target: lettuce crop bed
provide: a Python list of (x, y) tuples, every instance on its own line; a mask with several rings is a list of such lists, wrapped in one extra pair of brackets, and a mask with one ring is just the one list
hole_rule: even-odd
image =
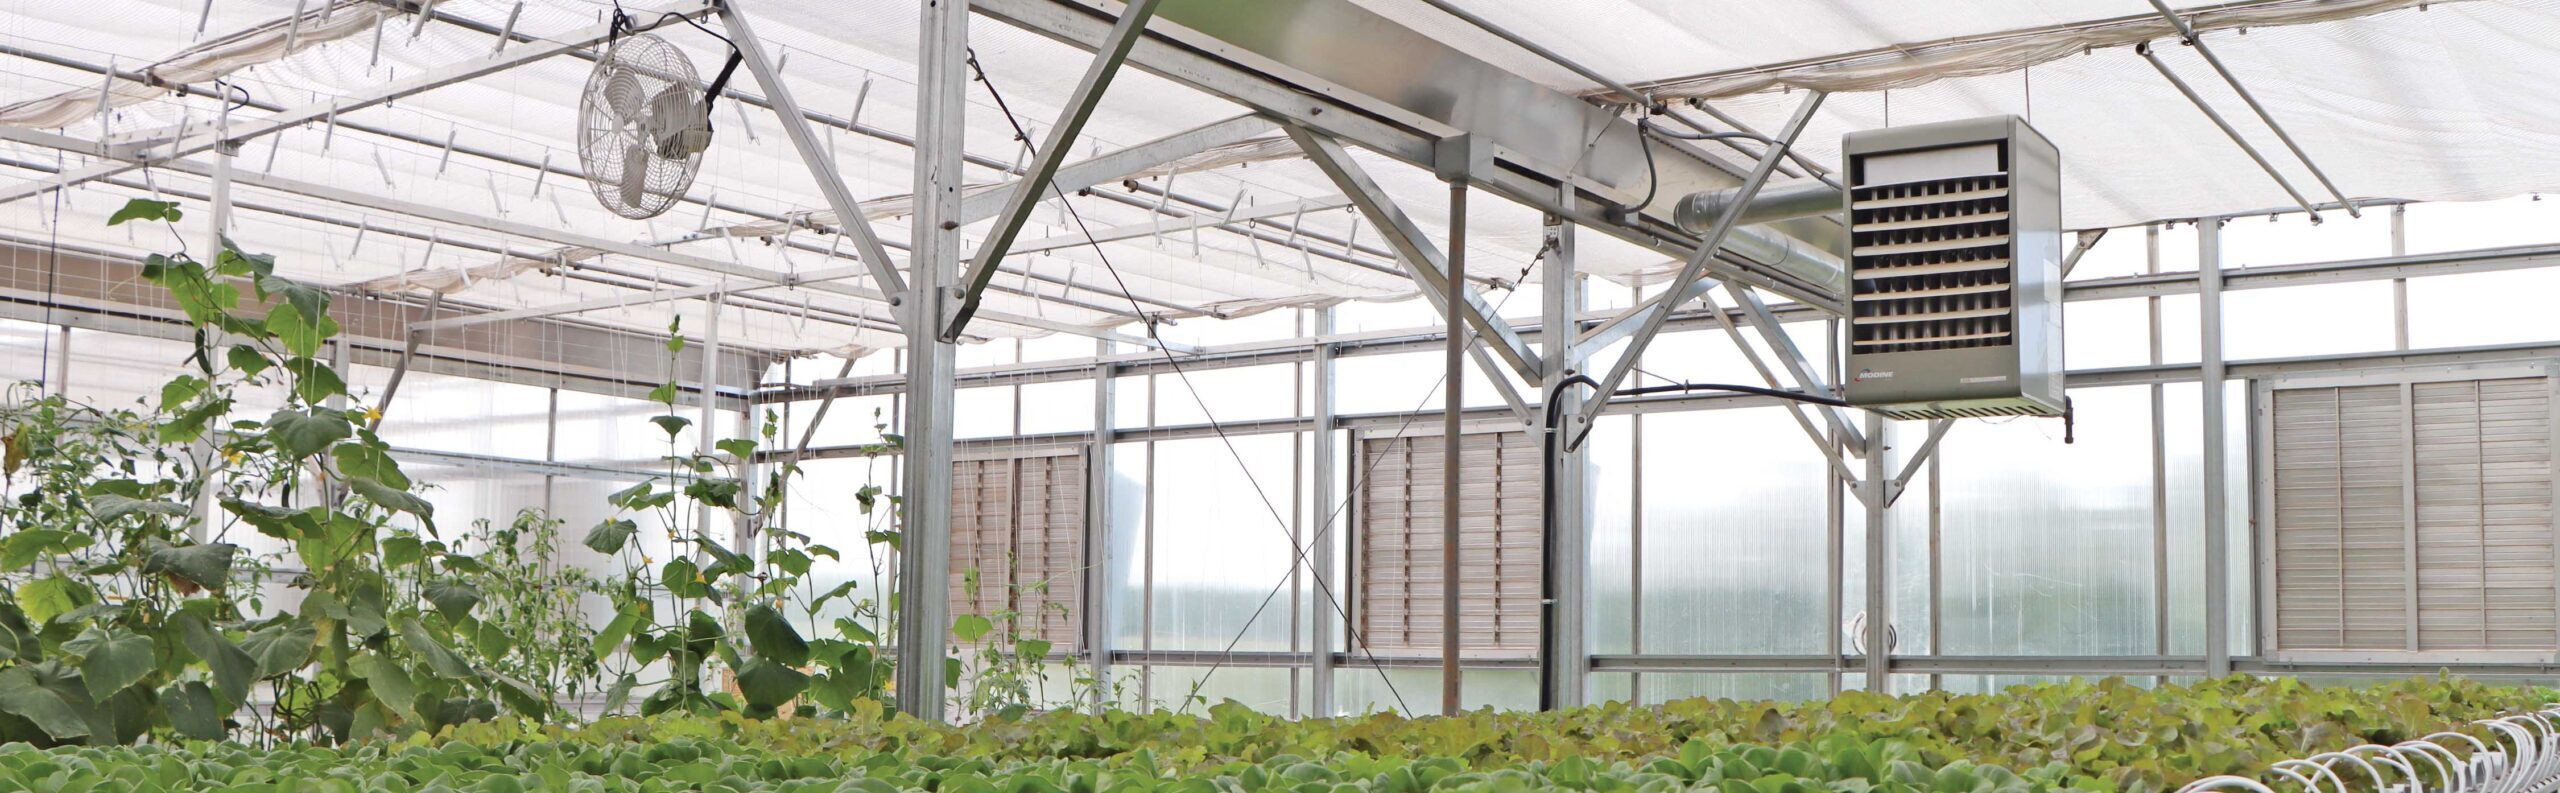
[(2234, 678), (2155, 690), (2116, 681), (2019, 687), (1991, 695), (1843, 696), (1832, 701), (1796, 704), (1693, 699), (1651, 707), (1606, 705), (1556, 713), (1476, 713), (1448, 719), (1387, 716), (1289, 722), (1226, 703), (1201, 715), (1056, 713), (952, 727), (881, 715), (875, 707), (857, 707), (850, 718), (754, 720), (739, 716), (609, 719), (579, 728), (485, 721), (403, 739), (337, 747), (285, 746), (265, 749), (218, 743), (125, 747), (0, 747), (0, 789), (77, 793), (89, 791), (863, 791), (931, 790), (952, 793), (1209, 793), (1274, 790), (1313, 793), (1558, 789), (1643, 792), (1710, 789), (1720, 793), (2024, 793), (2061, 790), (2157, 791), (2214, 773), (2254, 774), (2275, 760), (2366, 742), (2390, 743), (2541, 705), (2546, 692), (2448, 679), (2414, 680), (2362, 688), (2318, 688), (2295, 681)]

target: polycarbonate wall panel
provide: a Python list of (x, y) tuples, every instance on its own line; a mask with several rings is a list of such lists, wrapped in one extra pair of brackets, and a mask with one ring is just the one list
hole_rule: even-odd
[(1292, 490), (1290, 435), (1232, 437), (1233, 451), (1218, 437), (1156, 442), (1153, 486), (1148, 491), (1152, 512), (1152, 616), (1155, 649), (1267, 651), (1286, 650), (1290, 645), (1286, 581), (1296, 563), (1288, 505)]
[(2560, 339), (2560, 319), (2554, 319), (2549, 305), (2553, 295), (2560, 295), (2560, 269), (2541, 269), (2463, 274), (2409, 280), (2410, 341), (2412, 348), (2475, 346), (2552, 342)]
[[(2177, 383), (2164, 386), (2165, 428), (2169, 563), (2169, 654), (2198, 656), (2204, 652), (2206, 602), (2204, 598), (2204, 507), (2202, 389), (2198, 383)], [(2234, 655), (2247, 655), (2253, 647), (2255, 608), (2251, 587), (2254, 538), (2250, 516), (2249, 410), (2245, 381), (2230, 381), (2225, 387), (2225, 447), (2229, 576), (2230, 649)]]
[(2148, 654), (2151, 650), (2153, 559), (2151, 428), (2148, 386), (2072, 390), (2071, 395), (2077, 419), (2076, 443), (2064, 444), (2061, 421), (2036, 419), (1961, 422), (1940, 445), (1942, 481), (1941, 562), (1943, 577), (1940, 650), (1948, 655), (2095, 655)]
[(1821, 673), (1658, 673), (1650, 672), (1634, 676), (1635, 702), (1639, 704), (1659, 704), (1674, 700), (1704, 697), (1745, 700), (1807, 701), (1830, 696), (1828, 675)]
[(1644, 452), (1636, 470), (1645, 492), (1642, 509), (1644, 569), (1641, 578), (1645, 652), (1670, 654), (1821, 653), (1832, 621), (1825, 616), (1826, 467), (1819, 449), (1777, 408), (1754, 408), (1647, 415), (1643, 426)]
[(186, 359), (194, 353), (193, 346), (187, 342), (74, 329), (70, 341), (70, 360), (65, 392), (70, 398), (108, 409), (131, 408), (145, 410), (159, 401), (160, 388), (170, 379), (190, 371)]
[(0, 381), (11, 383), (34, 381), (40, 382), (48, 378), (48, 365), (62, 362), (50, 360), (49, 341), (60, 335), (60, 331), (51, 326), (12, 320), (0, 320)]
[[(550, 389), (540, 387), (443, 375), (413, 370), (404, 374), (391, 404), (383, 408), (384, 417), (378, 431), (392, 446), (534, 460), (546, 459), (550, 423)], [(356, 364), (347, 375), (350, 390), (367, 394), (378, 406), (394, 370)], [(640, 428), (656, 430), (644, 421)]]
[(2390, 350), (2394, 345), (2392, 284), (2382, 281), (2361, 282), (2233, 291), (2224, 294), (2224, 347), (2227, 360), (2247, 360)]

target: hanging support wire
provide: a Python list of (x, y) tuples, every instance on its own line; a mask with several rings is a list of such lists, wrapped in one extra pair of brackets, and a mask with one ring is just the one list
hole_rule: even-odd
[(2187, 83), (2176, 75), (2153, 51), (2148, 41), (2135, 46), (2136, 53), (2140, 55), (2191, 103), (2211, 121), (2262, 169), (2317, 224), (2321, 219), (2317, 209), (2251, 144), (2222, 116), (2216, 111)]
[(2150, 0), (2152, 6), (2176, 29), (2183, 40), (2194, 49), (2275, 135), (2342, 207), (2354, 218), (2361, 218), (2360, 208), (2357, 202), (2345, 195), (2211, 49), (2191, 26), (2162, 0)]

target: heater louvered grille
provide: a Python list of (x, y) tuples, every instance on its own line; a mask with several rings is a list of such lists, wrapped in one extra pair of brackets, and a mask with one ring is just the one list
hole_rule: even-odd
[(1842, 345), (1848, 372), (1843, 392), (1850, 402), (1896, 419), (2059, 415), (2063, 408), (2061, 321), (2059, 153), (2019, 118), (2002, 116), (1853, 132), (1845, 137), (1848, 294), (1848, 331)]
[(1853, 344), (1863, 352), (1897, 352), (2010, 345), (2014, 339), (2009, 181), (2004, 173), (1859, 187), (1853, 195)]

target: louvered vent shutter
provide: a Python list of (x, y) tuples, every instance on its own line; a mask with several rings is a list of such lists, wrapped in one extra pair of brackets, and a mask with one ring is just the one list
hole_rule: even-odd
[(2288, 649), (2351, 649), (2404, 646), (2407, 626), (2403, 463), (2406, 453), (2401, 389), (2397, 384), (2367, 387), (2296, 389), (2274, 391), (2275, 485), (2275, 551), (2279, 646)]
[(2555, 629), (2551, 385), (2545, 377), (2326, 387), (2280, 387), (2271, 392), (2275, 625), (2277, 650), (2418, 651), (2530, 650), (2548, 653), (2560, 648)]
[[(1364, 438), (1362, 452), (1357, 559), (1358, 624), (1368, 649), (1381, 654), (1429, 654), (1440, 648), (1443, 444), (1438, 436)], [(1534, 437), (1525, 432), (1471, 433), (1462, 439), (1461, 649), (1475, 657), (1521, 657), (1535, 652), (1538, 638), (1541, 537), (1541, 450)]]
[(2418, 449), (2420, 600), (2420, 649), (2551, 649), (2555, 643), (2549, 389), (2542, 378), (2422, 383), (2414, 386)]
[[(949, 602), (952, 615), (996, 616), (1015, 613), (1021, 636), (1046, 640), (1061, 650), (1073, 647), (1078, 633), (1085, 504), (1084, 464), (1081, 452), (953, 462)], [(965, 585), (972, 570), (978, 575), (975, 594)]]

